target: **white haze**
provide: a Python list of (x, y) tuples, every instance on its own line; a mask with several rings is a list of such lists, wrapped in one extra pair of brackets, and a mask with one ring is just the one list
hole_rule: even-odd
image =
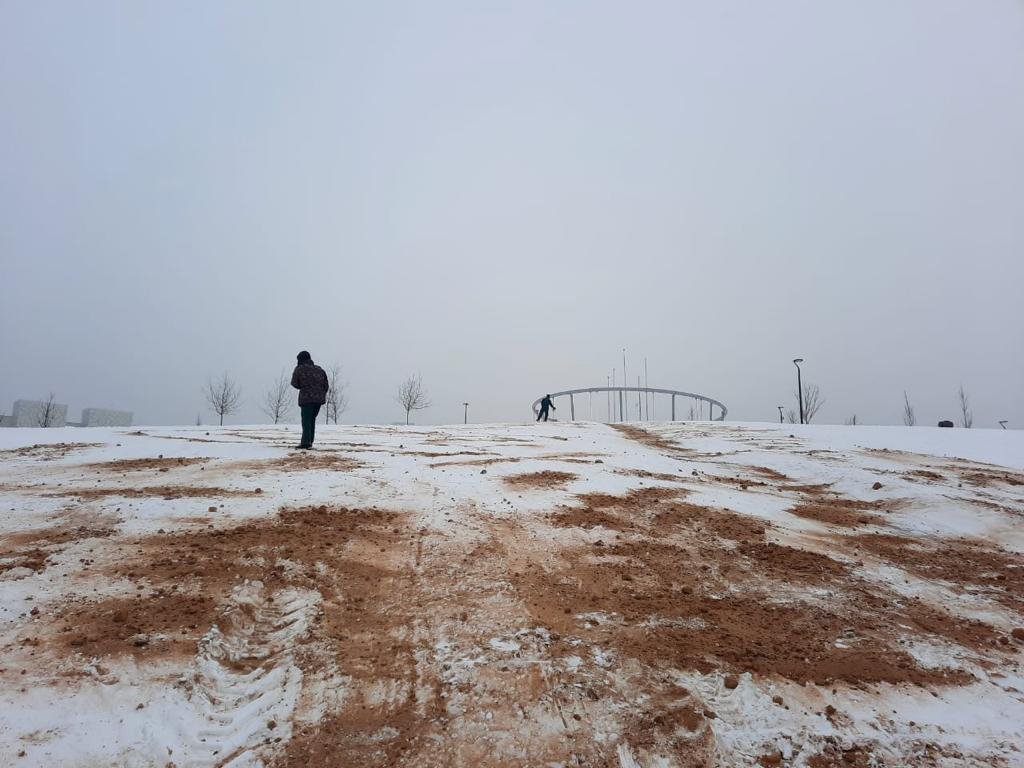
[(420, 371), (434, 403), (420, 422), (461, 422), (467, 399), (472, 421), (529, 419), (529, 403), (544, 391), (603, 384), (627, 346), (632, 385), (647, 356), (652, 385), (705, 392), (727, 403), (731, 418), (774, 420), (778, 404), (793, 405), (796, 356), (827, 399), (817, 421), (898, 423), (906, 389), (923, 424), (955, 416), (955, 390), (962, 381), (971, 393), (977, 427), (1024, 426), (1024, 321), (1024, 4), (1009, 0), (846, 0), (842, 2), (489, 3), (21, 2), (0, 1), (0, 406), (52, 392), (69, 405), (131, 409), (140, 424), (213, 420), (200, 392), (206, 377), (229, 371), (247, 396), (233, 423), (260, 421), (259, 395), (302, 348), (323, 364), (340, 362), (351, 385), (347, 422), (390, 422), (403, 417), (393, 397), (402, 377)]

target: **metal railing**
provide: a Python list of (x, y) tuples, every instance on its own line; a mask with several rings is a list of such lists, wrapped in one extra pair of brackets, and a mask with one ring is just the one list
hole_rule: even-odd
[[(629, 408), (623, 394), (632, 392), (641, 393), (662, 394), (671, 396), (671, 420), (676, 421), (676, 397), (687, 398), (708, 404), (708, 420), (724, 421), (728, 411), (725, 405), (716, 399), (700, 394), (661, 388), (621, 386), (607, 386), (605, 387), (592, 387), (560, 391), (550, 393), (552, 399), (568, 396), (570, 408), (570, 420), (575, 420), (575, 406), (574, 395), (603, 392), (618, 393), (618, 418), (611, 417), (610, 421), (624, 421), (628, 416)], [(531, 404), (535, 419), (539, 412), (542, 396)], [(713, 414), (716, 406), (721, 412), (717, 417)], [(613, 406), (610, 411), (616, 411)]]

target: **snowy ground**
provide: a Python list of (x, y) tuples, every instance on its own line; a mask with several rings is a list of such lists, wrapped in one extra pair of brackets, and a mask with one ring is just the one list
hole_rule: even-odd
[(957, 429), (684, 424), (612, 426), (551, 423), (433, 428), (321, 427), (316, 452), (295, 452), (295, 427), (1, 430), (0, 448), (0, 764), (22, 766), (528, 766), (1024, 765), (1024, 432)]

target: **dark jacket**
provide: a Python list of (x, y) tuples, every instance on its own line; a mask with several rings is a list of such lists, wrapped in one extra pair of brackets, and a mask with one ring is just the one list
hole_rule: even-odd
[(546, 397), (541, 400), (540, 407), (541, 411), (548, 411), (549, 407), (553, 409), (556, 409), (551, 398)]
[(320, 404), (325, 404), (329, 385), (327, 375), (323, 369), (311, 361), (296, 366), (291, 381), (291, 386), (299, 390), (298, 401), (298, 406)]

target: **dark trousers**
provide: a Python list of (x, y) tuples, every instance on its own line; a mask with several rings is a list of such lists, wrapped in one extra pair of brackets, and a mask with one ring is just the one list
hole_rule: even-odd
[(549, 412), (547, 408), (542, 408), (538, 414), (537, 421), (541, 421), (542, 417), (545, 422), (548, 421)]
[(302, 434), (301, 445), (308, 447), (312, 446), (314, 440), (316, 419), (321, 408), (321, 404), (300, 405), (302, 429)]

